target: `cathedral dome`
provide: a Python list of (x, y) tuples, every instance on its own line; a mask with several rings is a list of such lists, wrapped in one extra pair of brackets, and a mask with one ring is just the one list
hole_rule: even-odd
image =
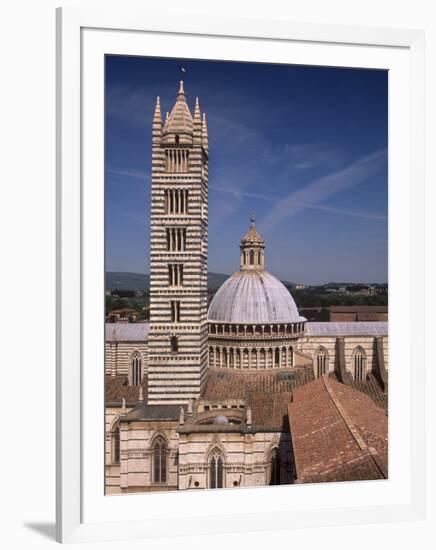
[(297, 307), (289, 291), (277, 278), (266, 271), (264, 267), (265, 263), (264, 259), (265, 243), (255, 228), (255, 218), (253, 213), (249, 230), (241, 240), (240, 252), (241, 269), (224, 282), (215, 295), (209, 307), (208, 316), (209, 322), (245, 324), (266, 324), (289, 323), (306, 321), (305, 317), (300, 317)]
[(304, 317), (300, 317), (297, 307), (288, 289), (275, 277), (264, 270), (238, 271), (225, 281), (215, 295), (209, 307), (208, 316), (210, 322), (261, 324), (289, 323), (305, 321)]

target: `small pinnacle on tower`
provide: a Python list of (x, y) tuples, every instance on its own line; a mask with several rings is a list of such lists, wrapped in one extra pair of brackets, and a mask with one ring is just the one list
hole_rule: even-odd
[(184, 89), (184, 84), (182, 80), (181, 80), (179, 85), (178, 96), (183, 95), (185, 94)]
[(153, 119), (153, 124), (157, 123), (161, 124), (162, 122), (161, 117), (160, 102), (160, 98), (161, 97), (157, 96)]
[(194, 115), (194, 120), (197, 124), (197, 122), (201, 124), (201, 119), (199, 102), (199, 98), (197, 97), (196, 96)]
[(207, 128), (206, 117), (205, 113), (203, 113), (202, 122), (202, 144), (205, 150), (209, 149), (208, 148), (208, 133)]

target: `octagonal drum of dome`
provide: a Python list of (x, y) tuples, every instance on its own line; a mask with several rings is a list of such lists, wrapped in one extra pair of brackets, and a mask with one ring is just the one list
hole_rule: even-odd
[(239, 271), (224, 282), (215, 295), (209, 307), (208, 318), (210, 322), (255, 324), (268, 324), (300, 322), (307, 320), (300, 316), (295, 303), (289, 291), (276, 277), (265, 271)]

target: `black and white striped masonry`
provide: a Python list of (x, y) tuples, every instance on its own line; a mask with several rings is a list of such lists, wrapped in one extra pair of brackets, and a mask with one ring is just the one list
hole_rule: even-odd
[(156, 103), (152, 126), (151, 226), (150, 251), (150, 328), (149, 337), (148, 404), (182, 404), (200, 396), (206, 376), (208, 356), (207, 339), (208, 335), (207, 312), (208, 172), (208, 139), (205, 115), (201, 116), (199, 102), (197, 97), (193, 118), (187, 103), (183, 83), (181, 81), (175, 103), (163, 126), (159, 97)]

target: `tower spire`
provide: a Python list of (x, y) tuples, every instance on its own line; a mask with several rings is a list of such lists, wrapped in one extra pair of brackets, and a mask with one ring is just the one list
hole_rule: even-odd
[(184, 88), (183, 81), (180, 81), (175, 103), (165, 123), (163, 130), (163, 143), (167, 144), (184, 145), (192, 146), (193, 136), (193, 119), (187, 103)]

